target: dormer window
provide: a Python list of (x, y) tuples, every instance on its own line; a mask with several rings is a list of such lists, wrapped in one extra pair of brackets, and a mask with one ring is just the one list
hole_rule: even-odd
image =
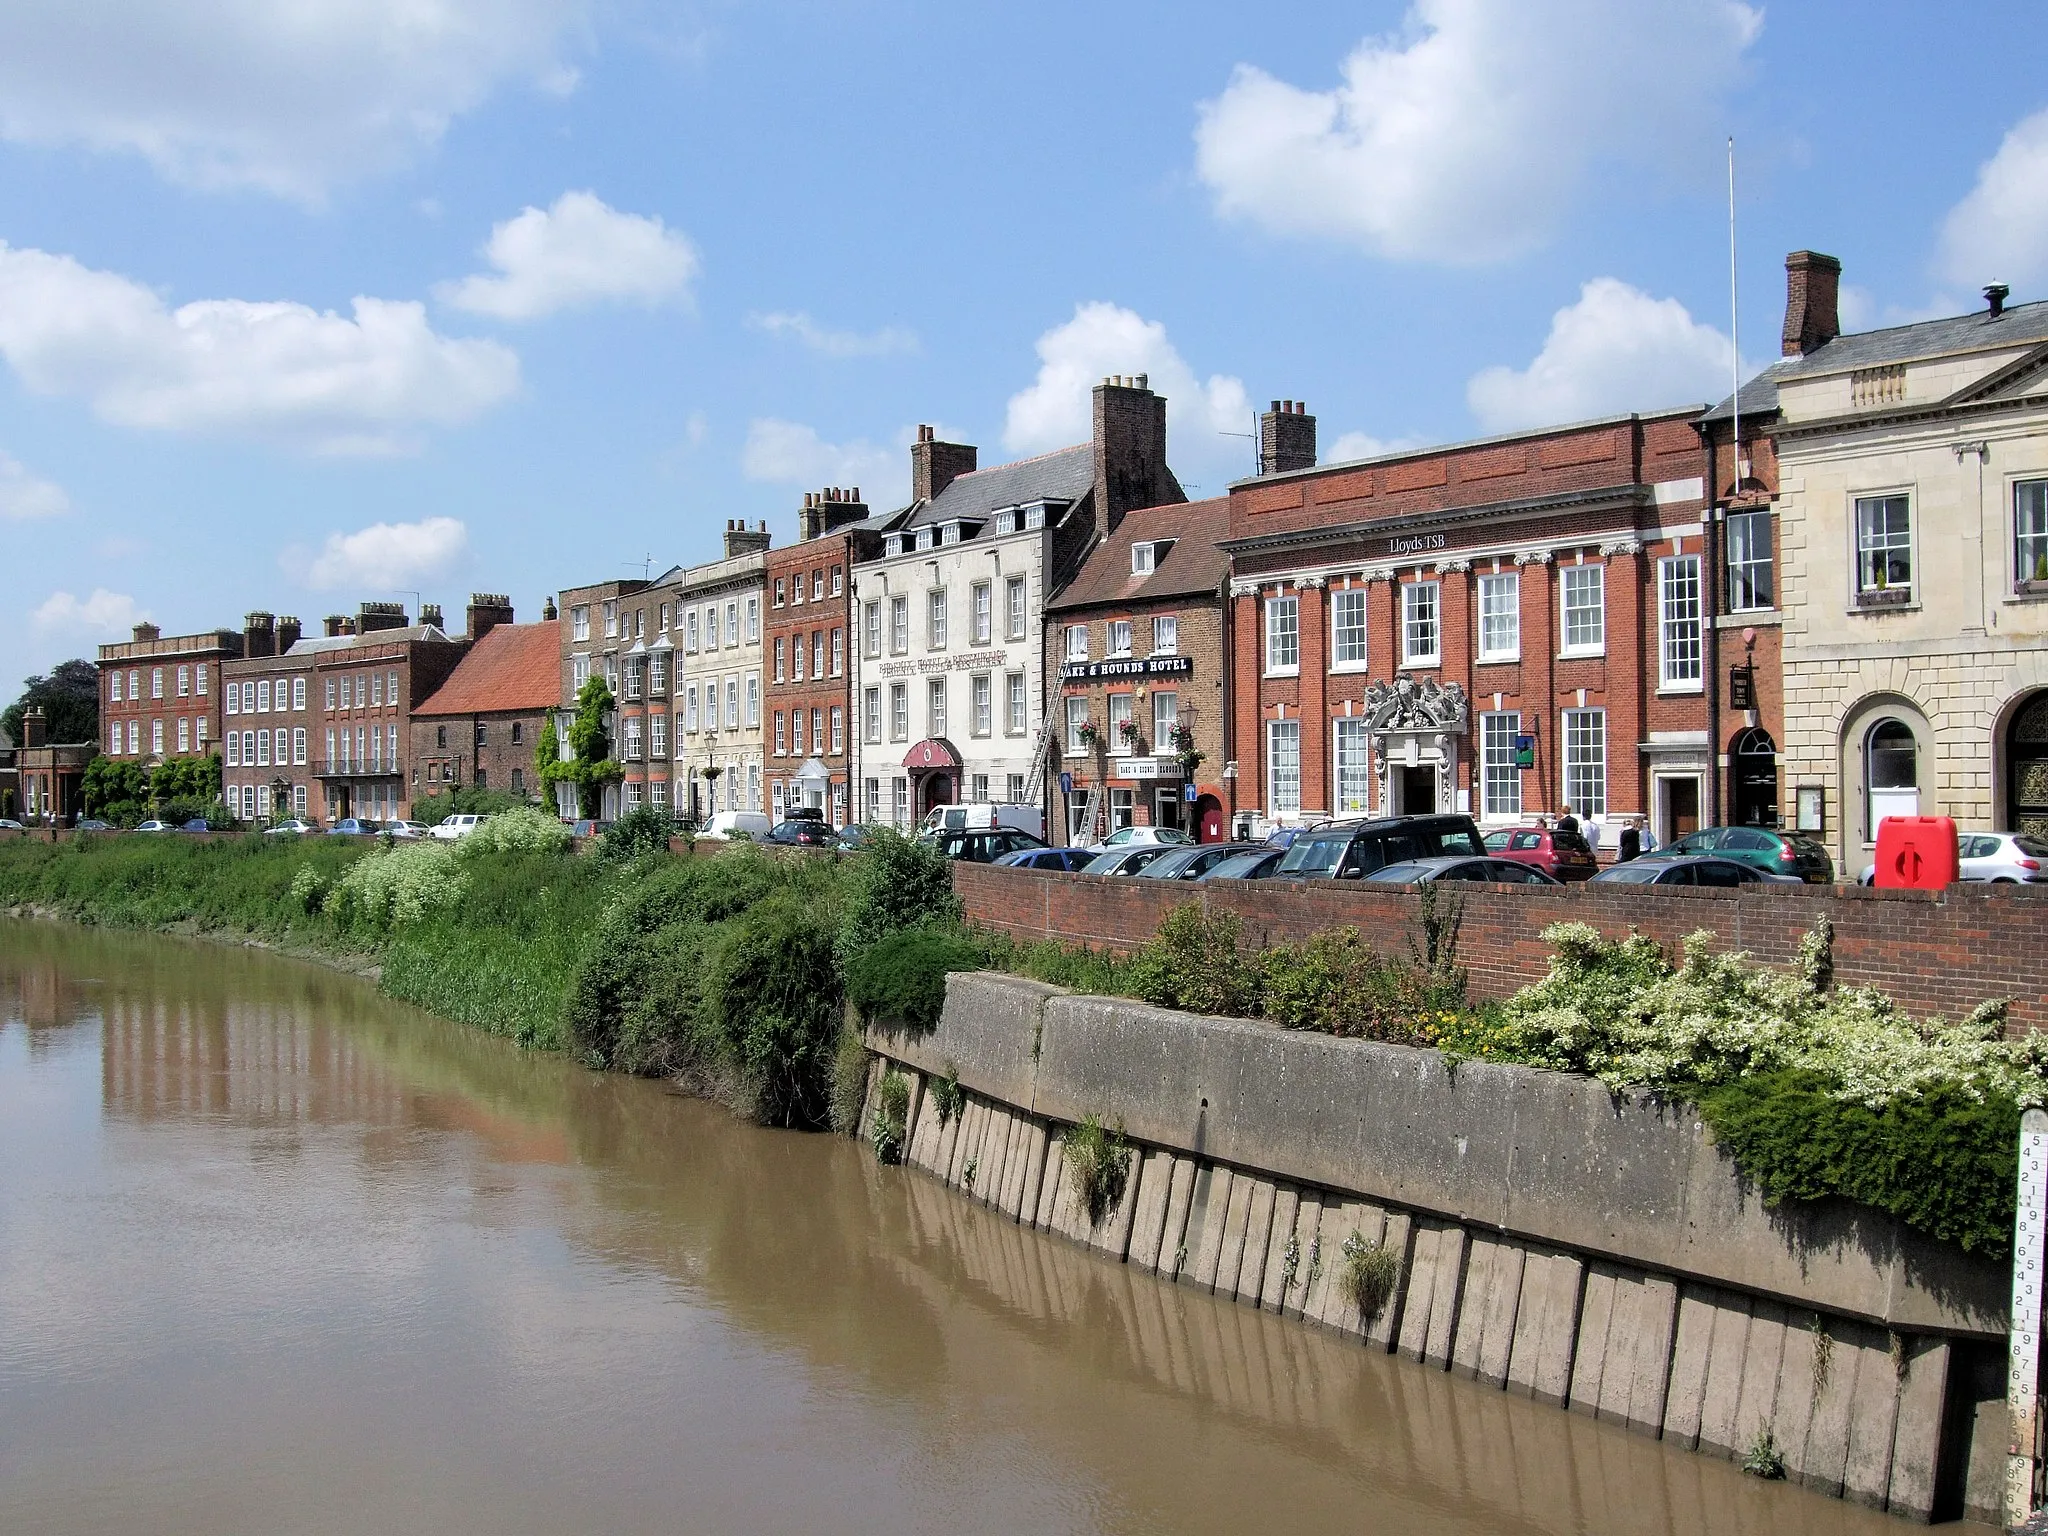
[(1133, 544), (1131, 555), (1131, 570), (1134, 575), (1148, 575), (1154, 572), (1173, 547), (1173, 540), (1141, 541)]
[(915, 538), (915, 549), (919, 552), (929, 551), (933, 546), (933, 530), (926, 528), (917, 531)]
[(944, 524), (939, 531), (941, 545), (955, 545), (961, 542), (962, 529), (958, 521)]
[(888, 557), (899, 557), (905, 553), (905, 540), (900, 536), (891, 536), (885, 542), (885, 552)]
[(995, 531), (997, 535), (1008, 535), (1018, 531), (1018, 512), (1014, 510), (1005, 510), (997, 513), (995, 517)]
[(1046, 510), (1043, 504), (1037, 504), (1024, 509), (1024, 527), (1026, 531), (1043, 529), (1046, 524)]

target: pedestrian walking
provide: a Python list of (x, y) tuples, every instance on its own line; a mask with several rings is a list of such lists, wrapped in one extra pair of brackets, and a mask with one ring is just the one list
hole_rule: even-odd
[(1640, 857), (1642, 851), (1642, 841), (1637, 819), (1632, 817), (1623, 827), (1618, 835), (1617, 854), (1617, 862), (1625, 863)]

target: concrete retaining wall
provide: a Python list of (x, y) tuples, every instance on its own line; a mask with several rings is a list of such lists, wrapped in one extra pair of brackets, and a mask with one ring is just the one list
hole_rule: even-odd
[[(1454, 1071), (1434, 1052), (1286, 1032), (1255, 1023), (1198, 1018), (991, 975), (954, 975), (940, 1026), (924, 1035), (870, 1028), (877, 1071), (906, 1070), (911, 1086), (906, 1162), (1021, 1223), (1059, 1234), (1117, 1261), (1357, 1338), (1362, 1344), (1716, 1455), (1742, 1459), (1768, 1430), (1792, 1480), (1911, 1518), (1997, 1517), (2005, 1433), (2001, 1372), (2006, 1275), (1920, 1239), (1886, 1217), (1846, 1203), (1772, 1213), (1745, 1187), (1691, 1114), (1560, 1074), (1468, 1062)], [(1063, 1134), (1088, 1114), (1123, 1123), (1133, 1151), (1121, 1200), (1092, 1221), (1061, 1153)], [(1400, 1276), (1386, 1305), (1368, 1318), (1344, 1292), (1342, 1248), (1353, 1237), (1396, 1254)], [(952, 1074), (964, 1090), (960, 1112), (946, 1117), (931, 1082)]]

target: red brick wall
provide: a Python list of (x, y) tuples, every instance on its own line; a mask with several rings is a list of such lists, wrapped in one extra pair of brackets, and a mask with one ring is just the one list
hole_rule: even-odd
[[(1880, 986), (1911, 1013), (1958, 1017), (1989, 997), (2009, 997), (2015, 1029), (2048, 1029), (2048, 947), (2039, 942), (2048, 901), (2028, 888), (1963, 885), (1939, 893), (1880, 891), (1851, 887), (1760, 887), (1731, 892), (1592, 884), (1529, 891), (1479, 886), (1466, 891), (1460, 954), (1478, 998), (1503, 997), (1545, 975), (1550, 954), (1539, 933), (1554, 921), (1583, 921), (1616, 938), (1634, 928), (1670, 947), (1700, 928), (1714, 931), (1718, 948), (1743, 949), (1769, 964), (1789, 964), (1801, 937), (1824, 912), (1834, 924), (1836, 977), (1843, 984)], [(1252, 942), (1297, 942), (1337, 926), (1354, 925), (1385, 947), (1412, 931), (1417, 899), (1413, 891), (1322, 881), (1203, 882), (1195, 885), (1029, 871), (959, 863), (953, 880), (971, 921), (1027, 941), (1048, 940), (1126, 951), (1147, 940), (1168, 912), (1190, 901), (1238, 913)]]

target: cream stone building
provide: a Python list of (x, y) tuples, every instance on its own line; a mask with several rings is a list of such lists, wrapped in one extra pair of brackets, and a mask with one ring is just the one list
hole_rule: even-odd
[(1986, 288), (1987, 307), (1969, 315), (1854, 335), (1837, 335), (1835, 293), (1840, 263), (1799, 252), (1785, 325), (1786, 359), (1743, 390), (1745, 409), (1775, 415), (1785, 736), (1781, 758), (1786, 823), (1820, 832), (1847, 879), (1872, 861), (1877, 824), (1885, 815), (1950, 815), (1962, 829), (2048, 832), (2048, 302), (2005, 307), (2003, 287)]
[[(719, 811), (764, 809), (764, 627), (766, 531), (735, 523), (725, 531), (727, 558), (677, 572), (657, 583), (656, 623), (664, 606), (670, 610), (664, 636), (672, 645), (672, 728), (666, 735), (675, 813), (702, 821)], [(647, 747), (651, 760), (655, 745), (651, 730)]]

